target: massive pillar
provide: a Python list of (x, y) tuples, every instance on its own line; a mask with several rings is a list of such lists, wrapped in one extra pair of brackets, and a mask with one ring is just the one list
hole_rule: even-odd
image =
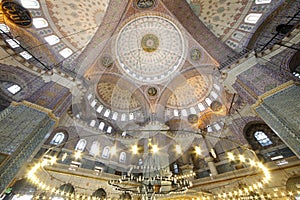
[(296, 155), (300, 158), (300, 105), (299, 101), (300, 97), (300, 85), (292, 82), (288, 82), (268, 92), (261, 96), (258, 101), (253, 107), (258, 114), (269, 126)]
[(11, 183), (15, 176), (22, 166), (30, 157), (35, 149), (46, 136), (50, 132), (57, 122), (57, 118), (53, 115), (51, 110), (42, 107), (25, 101), (21, 103), (12, 103), (11, 106), (6, 109), (0, 113), (0, 138), (1, 136), (0, 145), (0, 193)]

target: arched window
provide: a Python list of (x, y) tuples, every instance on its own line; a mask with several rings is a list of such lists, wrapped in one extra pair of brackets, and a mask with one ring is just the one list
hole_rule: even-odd
[[(95, 197), (98, 199), (102, 200), (106, 199), (107, 194), (106, 193), (104, 189), (101, 188), (99, 189), (94, 192), (93, 191), (92, 197)], [(91, 198), (93, 199), (95, 198)]]
[(53, 45), (59, 43), (60, 41), (60, 39), (55, 35), (51, 35), (49, 36), (48, 36), (44, 38), (49, 45)]
[(256, 139), (261, 145), (261, 146), (265, 147), (263, 146), (268, 146), (273, 144), (272, 142), (264, 132), (260, 131), (256, 131), (254, 134), (254, 136)]
[(14, 95), (20, 91), (21, 89), (21, 87), (19, 85), (15, 84), (12, 85), (7, 88), (7, 89), (10, 93)]
[(262, 15), (261, 13), (251, 13), (247, 15), (244, 20), (246, 24), (247, 23), (253, 24), (257, 23), (257, 22), (260, 18)]
[(39, 29), (40, 28), (44, 28), (48, 26), (48, 22), (43, 18), (33, 18), (33, 21), (32, 22), (35, 28)]
[(23, 52), (19, 53), (24, 59), (29, 60), (31, 57), (32, 59), (32, 56), (29, 52), (25, 51), (21, 51)]
[(179, 170), (177, 162), (176, 164), (175, 162), (173, 166), (174, 170), (174, 173), (177, 174), (179, 173)]
[(121, 152), (120, 154), (119, 161), (121, 163), (125, 163), (126, 161), (126, 153), (125, 152)]
[(40, 8), (40, 6), (37, 0), (21, 0), (21, 3), (24, 8), (32, 9), (36, 9)]
[(143, 165), (143, 160), (140, 158), (138, 161), (138, 165), (141, 166)]
[(107, 146), (103, 149), (102, 156), (104, 158), (109, 158), (110, 150), (111, 149)]
[(64, 139), (65, 135), (63, 134), (65, 133), (59, 132), (58, 133), (57, 132), (53, 138), (50, 143), (56, 145), (58, 145), (62, 143)]
[(105, 125), (105, 123), (104, 122), (100, 122), (99, 127), (100, 130), (103, 130)]
[(112, 127), (110, 126), (109, 125), (106, 132), (109, 133), (113, 132), (112, 131)]
[(93, 141), (92, 145), (91, 146), (90, 153), (89, 151), (90, 155), (95, 156), (99, 155), (99, 148), (100, 146), (98, 141)]
[(10, 46), (12, 48), (16, 48), (20, 46), (19, 44), (21, 43), (17, 40), (15, 39), (7, 39), (6, 41)]
[(205, 101), (209, 107), (211, 105), (212, 101), (211, 99), (207, 97), (205, 100)]
[(11, 30), (10, 29), (7, 25), (3, 24), (0, 24), (0, 30), (6, 33), (7, 33)]
[(91, 120), (90, 125), (92, 127), (94, 127), (96, 124), (96, 120)]
[(58, 53), (65, 58), (68, 58), (71, 54), (72, 56), (72, 52), (73, 53), (71, 49), (67, 48), (66, 48), (62, 50)]
[(87, 141), (84, 139), (80, 139), (77, 144), (75, 148), (75, 150), (80, 151), (84, 151), (85, 147), (86, 147)]

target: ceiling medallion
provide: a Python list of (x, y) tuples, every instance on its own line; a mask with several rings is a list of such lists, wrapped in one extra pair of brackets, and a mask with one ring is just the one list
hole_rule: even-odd
[(17, 2), (11, 1), (3, 1), (2, 4), (2, 10), (4, 14), (10, 21), (19, 26), (26, 27), (27, 27), (31, 26), (32, 22), (32, 18), (30, 13), (27, 9), (22, 6)]
[(144, 51), (148, 52), (152, 52), (156, 51), (159, 45), (159, 41), (158, 37), (153, 34), (148, 34), (144, 35), (141, 41), (141, 45)]
[(190, 56), (191, 60), (195, 61), (199, 61), (201, 57), (201, 51), (199, 49), (195, 48), (196, 49), (192, 49), (190, 53)]
[(158, 92), (156, 88), (155, 87), (152, 87), (148, 88), (148, 95), (152, 97), (156, 96)]
[(155, 0), (137, 0), (136, 5), (138, 8), (145, 9), (153, 7), (155, 4)]
[(210, 107), (212, 110), (212, 111), (216, 112), (221, 111), (222, 107), (222, 104), (218, 101), (213, 101), (210, 106)]
[(177, 26), (173, 22), (166, 18), (158, 16), (143, 16), (134, 19), (123, 26), (116, 39), (115, 48), (116, 58), (118, 62), (118, 67), (120, 67), (122, 72), (130, 78), (143, 84), (156, 84), (165, 80), (169, 80), (171, 76), (175, 76), (176, 72), (180, 70), (185, 60), (185, 43), (183, 35)]
[(106, 55), (101, 58), (101, 62), (104, 67), (108, 67), (107, 68), (112, 66), (113, 62), (112, 58), (110, 57), (112, 56)]
[(198, 115), (194, 114), (190, 114), (188, 117), (188, 122), (192, 124), (193, 124), (197, 123), (199, 118), (198, 119)]

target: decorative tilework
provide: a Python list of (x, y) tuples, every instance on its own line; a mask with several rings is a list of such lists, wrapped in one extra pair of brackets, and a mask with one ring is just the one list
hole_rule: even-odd
[(0, 133), (1, 138), (0, 147), (0, 151), (1, 153), (10, 155), (9, 159), (8, 159), (1, 165), (0, 170), (0, 191), (3, 191), (12, 180), (23, 164), (29, 157), (44, 138), (47, 133), (48, 133), (55, 123), (47, 114), (32, 108), (27, 107), (23, 105), (17, 106), (11, 106), (8, 108), (10, 112), (6, 114), (6, 116), (0, 120), (0, 124), (1, 128)]

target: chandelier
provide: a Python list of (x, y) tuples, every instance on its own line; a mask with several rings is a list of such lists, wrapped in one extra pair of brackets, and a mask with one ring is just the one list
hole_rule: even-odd
[(145, 162), (139, 167), (144, 170), (136, 173), (132, 167), (126, 174), (122, 175), (120, 179), (110, 180), (107, 183), (115, 188), (115, 190), (134, 195), (141, 196), (145, 200), (154, 200), (156, 195), (161, 196), (177, 193), (182, 193), (187, 192), (188, 188), (192, 186), (192, 182), (184, 177), (175, 175), (160, 167), (159, 163), (158, 155), (151, 153), (152, 145), (150, 141), (148, 144), (148, 149), (151, 151), (144, 154)]

